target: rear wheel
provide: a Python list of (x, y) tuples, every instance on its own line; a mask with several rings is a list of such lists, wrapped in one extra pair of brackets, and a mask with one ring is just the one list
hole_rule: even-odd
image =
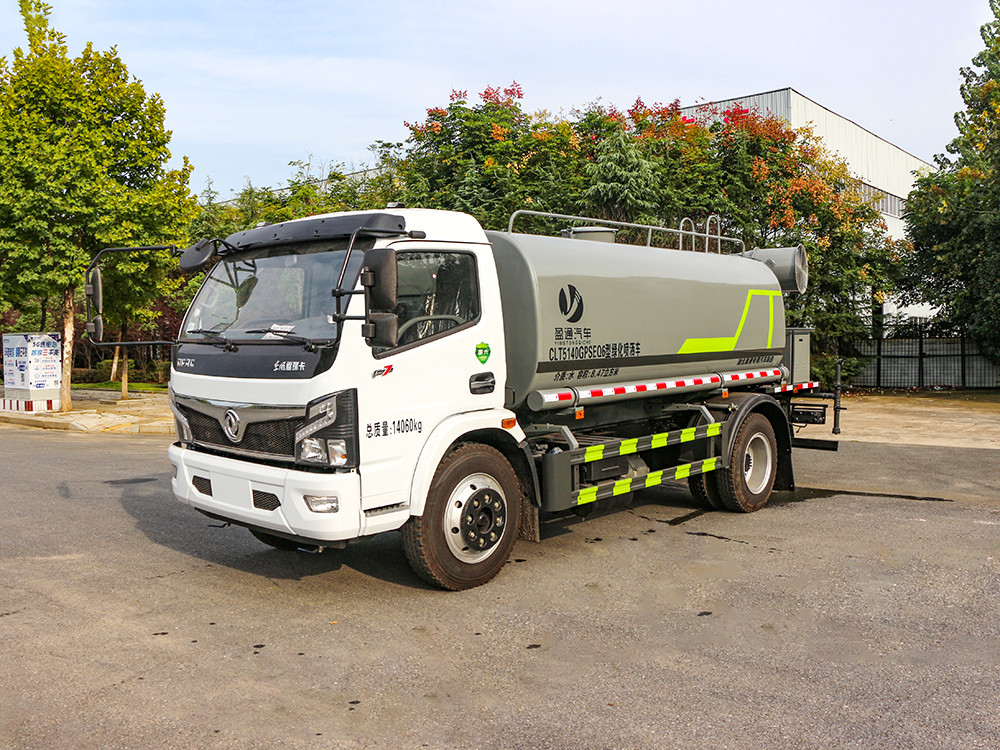
[(777, 458), (776, 441), (772, 425), (764, 415), (756, 413), (748, 416), (739, 427), (732, 449), (729, 468), (718, 470), (717, 482), (720, 496), (727, 509), (740, 512), (755, 512), (768, 502), (776, 478)]
[(465, 444), (455, 449), (443, 459), (434, 476), (422, 516), (410, 518), (403, 528), (404, 551), (415, 572), (428, 583), (450, 590), (460, 590), (480, 585), (495, 577), (506, 563), (516, 540), (520, 515), (521, 489), (513, 469), (501, 453), (492, 447), (478, 444)]
[(697, 504), (701, 507), (712, 510), (721, 510), (726, 508), (718, 490), (715, 472), (689, 476), (689, 488)]

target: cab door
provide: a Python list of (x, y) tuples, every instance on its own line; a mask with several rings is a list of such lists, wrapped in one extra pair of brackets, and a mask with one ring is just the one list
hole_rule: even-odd
[(482, 281), (476, 252), (443, 246), (413, 249), (407, 246), (397, 252), (398, 302), (398, 345), (387, 350), (372, 350), (372, 374), (359, 388), (359, 422), (363, 510), (405, 501), (423, 443), (440, 422), (451, 415), (503, 405), (503, 384), (492, 367), (502, 355), (494, 352), (489, 340), (502, 341), (502, 325), (499, 314), (484, 316), (482, 308)]

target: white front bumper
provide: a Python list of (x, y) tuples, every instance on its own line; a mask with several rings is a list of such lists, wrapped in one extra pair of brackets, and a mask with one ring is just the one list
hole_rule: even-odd
[[(170, 446), (168, 456), (176, 471), (171, 486), (177, 499), (194, 507), (235, 522), (321, 541), (335, 541), (351, 539), (360, 536), (365, 522), (360, 500), (360, 480), (357, 473), (323, 474), (284, 469), (196, 452), (175, 444)], [(303, 495), (338, 496), (339, 510), (334, 513), (318, 513), (308, 510)], [(254, 490), (276, 496), (281, 505), (272, 511), (254, 506)], [(211, 495), (200, 493), (193, 483), (195, 476), (210, 482)]]

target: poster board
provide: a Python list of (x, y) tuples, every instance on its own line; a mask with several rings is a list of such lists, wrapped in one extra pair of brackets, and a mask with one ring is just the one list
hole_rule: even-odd
[(2, 341), (4, 379), (4, 409), (20, 411), (37, 411), (58, 409), (62, 371), (61, 354), (62, 356), (61, 335), (57, 333), (20, 333), (16, 334), (3, 334)]

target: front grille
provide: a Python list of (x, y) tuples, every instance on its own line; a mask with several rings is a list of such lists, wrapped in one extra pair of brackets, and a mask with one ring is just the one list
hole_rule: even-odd
[(258, 490), (253, 490), (253, 504), (255, 508), (271, 511), (276, 510), (281, 504), (278, 498), (275, 494)]
[(302, 418), (283, 419), (247, 423), (242, 440), (235, 444), (226, 437), (220, 424), (216, 419), (193, 409), (181, 407), (188, 419), (194, 440), (199, 443), (212, 445), (222, 449), (237, 452), (252, 452), (290, 458), (294, 458), (295, 433), (305, 423)]
[(212, 484), (210, 479), (199, 476), (194, 476), (192, 479), (192, 483), (196, 490), (200, 493), (207, 496), (212, 496)]

